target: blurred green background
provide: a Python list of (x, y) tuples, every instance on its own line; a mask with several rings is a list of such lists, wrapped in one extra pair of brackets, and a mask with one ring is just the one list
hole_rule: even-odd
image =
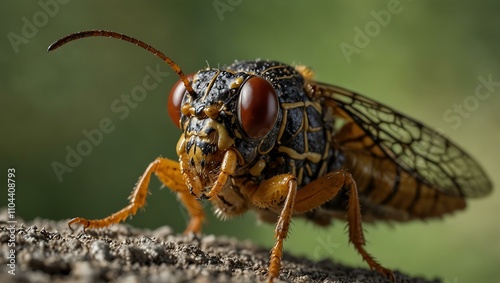
[[(38, 2), (5, 1), (0, 11), (1, 91), (0, 149), (1, 167), (5, 177), (10, 166), (17, 170), (16, 214), (25, 219), (39, 218), (64, 219), (79, 216), (91, 218), (101, 218), (123, 207), (134, 184), (150, 162), (159, 155), (175, 159), (175, 145), (181, 132), (170, 122), (166, 109), (167, 95), (177, 78), (167, 65), (145, 51), (126, 43), (100, 38), (87, 39), (71, 43), (52, 53), (45, 52), (50, 43), (70, 33), (91, 29), (109, 29), (139, 38), (161, 50), (178, 63), (187, 74), (209, 65), (214, 66), (228, 64), (237, 59), (274, 59), (293, 64), (306, 64), (316, 70), (317, 80), (346, 87), (383, 102), (444, 132), (480, 161), (495, 183), (499, 185), (500, 91), (498, 83), (490, 85), (491, 97), (468, 106), (471, 111), (460, 114), (453, 109), (455, 104), (473, 103), (479, 76), (500, 82), (499, 52), (500, 48), (500, 3), (479, 4), (469, 1), (371, 1), (365, 4), (343, 1), (151, 1), (143, 2), (42, 0)], [(405, 224), (365, 226), (369, 243), (367, 249), (388, 267), (428, 278), (440, 277), (446, 282), (498, 282), (500, 258), (499, 190), (486, 198), (470, 201), (467, 210), (441, 220)], [(352, 265), (366, 266), (347, 241), (344, 222), (338, 221), (330, 228), (321, 229), (297, 219), (285, 247), (286, 251), (316, 260), (326, 257)], [(151, 229), (168, 224), (181, 233), (186, 222), (185, 215), (174, 195), (167, 190), (159, 190), (160, 184), (154, 179), (147, 208), (126, 223)], [(273, 242), (273, 226), (257, 225), (253, 213), (224, 223), (213, 217), (207, 204), (210, 219), (203, 232), (234, 236), (270, 247)], [(96, 129), (103, 118), (111, 119), (114, 129), (69, 173), (64, 173), (60, 182), (52, 167), (53, 162), (65, 163), (68, 145), (73, 150), (85, 137), (82, 131)], [(113, 102), (142, 84), (148, 66), (154, 70), (159, 63), (163, 72), (170, 73), (123, 119), (111, 107)], [(448, 111), (455, 118), (464, 115), (459, 125), (442, 117)], [(349, 46), (356, 51), (347, 57), (339, 46)], [(7, 189), (4, 185), (0, 206), (7, 205)]]

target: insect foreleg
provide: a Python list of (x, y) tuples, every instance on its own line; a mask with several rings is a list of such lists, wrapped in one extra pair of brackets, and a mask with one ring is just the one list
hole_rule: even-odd
[(185, 184), (184, 179), (181, 174), (179, 162), (159, 157), (161, 164), (158, 169), (154, 172), (162, 183), (173, 191), (177, 193), (179, 199), (187, 209), (190, 217), (190, 221), (185, 230), (184, 233), (201, 233), (201, 226), (205, 218), (205, 214), (202, 206), (198, 200), (191, 194), (188, 188)]
[(178, 162), (164, 158), (158, 158), (149, 165), (144, 173), (140, 178), (130, 196), (129, 195), (130, 204), (119, 211), (105, 218), (96, 220), (89, 220), (77, 217), (68, 222), (70, 229), (72, 224), (80, 224), (87, 228), (102, 228), (123, 221), (131, 215), (134, 215), (138, 209), (145, 206), (151, 174), (155, 173), (164, 185), (177, 192), (179, 197), (188, 210), (191, 220), (185, 232), (199, 232), (204, 218), (204, 213), (200, 204), (190, 194), (184, 183), (180, 170)]

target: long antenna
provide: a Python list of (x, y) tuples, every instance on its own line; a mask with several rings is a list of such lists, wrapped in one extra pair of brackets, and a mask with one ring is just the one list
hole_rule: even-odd
[(183, 82), (186, 89), (189, 94), (194, 95), (195, 93), (190, 82), (181, 69), (175, 62), (158, 50), (142, 41), (126, 35), (111, 31), (101, 30), (90, 30), (88, 31), (84, 31), (71, 34), (60, 39), (53, 43), (48, 47), (48, 51), (52, 51), (60, 47), (69, 42), (80, 39), (90, 37), (107, 37), (125, 41), (129, 42), (144, 49), (145, 49), (161, 59), (169, 65), (177, 74)]

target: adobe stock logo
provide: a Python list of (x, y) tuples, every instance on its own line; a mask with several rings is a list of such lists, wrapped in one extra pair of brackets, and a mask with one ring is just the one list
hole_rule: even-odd
[(26, 17), (21, 18), (22, 23), (21, 29), (19, 34), (12, 32), (7, 33), (7, 37), (15, 53), (19, 53), (19, 48), (21, 44), (28, 44), (30, 39), (33, 39), (38, 33), (40, 28), (42, 28), (48, 24), (50, 18), (55, 17), (60, 11), (60, 6), (69, 3), (70, 0), (41, 0), (37, 2), (41, 9), (33, 14), (30, 19)]
[(464, 119), (470, 118), (472, 112), (476, 111), (480, 106), (481, 102), (483, 102), (491, 97), (495, 92), (496, 88), (500, 87), (500, 81), (493, 81), (492, 74), (488, 74), (487, 78), (480, 76), (478, 78), (479, 83), (477, 85), (475, 89), (474, 95), (470, 95), (464, 98), (464, 100), (460, 103), (454, 103), (452, 107), (448, 108), (443, 114), (443, 120), (447, 123), (453, 124), (450, 126), (454, 130), (458, 129), (462, 124)]
[(335, 250), (339, 248), (340, 244), (334, 241), (331, 235), (327, 235), (326, 239), (322, 238), (319, 236), (316, 237), (316, 241), (318, 245), (316, 247), (314, 250), (314, 258), (315, 260), (319, 260), (323, 258), (327, 258), (335, 254)]
[[(66, 156), (63, 162), (53, 161), (51, 166), (59, 182), (63, 182), (63, 175), (71, 172), (83, 162), (83, 158), (89, 156), (95, 148), (99, 146), (104, 140), (106, 134), (110, 134), (116, 129), (116, 125), (113, 123), (113, 119), (104, 116), (99, 122), (97, 127), (89, 130), (84, 128), (81, 132), (83, 136), (74, 146), (67, 145), (65, 148), (66, 152)], [(149, 66), (145, 67), (146, 75), (142, 78), (142, 83), (135, 86), (130, 90), (130, 93), (122, 93), (121, 96), (110, 103), (110, 111), (117, 115), (118, 120), (123, 120), (129, 117), (131, 110), (136, 109), (142, 101), (146, 99), (151, 91), (158, 87), (163, 80), (170, 74), (160, 70), (161, 65), (157, 64), (155, 69)]]
[(221, 22), (225, 19), (224, 14), (224, 13), (229, 12), (233, 12), (235, 8), (236, 7), (240, 5), (243, 1), (244, 0), (214, 0), (212, 3), (215, 10)]
[(371, 10), (370, 15), (374, 18), (365, 24), (363, 29), (357, 26), (354, 29), (355, 33), (351, 44), (344, 41), (339, 44), (340, 49), (349, 64), (352, 60), (352, 54), (360, 54), (364, 48), (368, 47), (372, 40), (380, 34), (383, 28), (386, 28), (391, 22), (393, 15), (400, 14), (403, 10), (400, 0), (390, 0), (387, 4), (386, 9), (378, 10), (380, 11)]

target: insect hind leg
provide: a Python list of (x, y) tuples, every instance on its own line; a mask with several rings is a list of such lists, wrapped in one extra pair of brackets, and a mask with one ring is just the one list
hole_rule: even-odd
[(345, 180), (344, 185), (348, 188), (349, 200), (348, 199), (347, 215), (349, 230), (349, 241), (354, 245), (356, 249), (371, 268), (379, 272), (389, 278), (394, 282), (395, 278), (393, 272), (390, 270), (385, 268), (372, 257), (364, 248), (365, 243), (365, 239), (363, 231), (361, 217), (360, 206), (357, 187), (355, 182), (351, 174), (345, 171), (344, 170), (344, 174)]
[(322, 205), (333, 198), (345, 187), (348, 191), (348, 198), (347, 217), (349, 229), (349, 240), (354, 246), (371, 268), (381, 273), (394, 281), (394, 276), (392, 271), (383, 267), (364, 249), (365, 239), (363, 232), (358, 192), (356, 184), (351, 174), (344, 169), (330, 172), (315, 180), (298, 190), (294, 209), (294, 213), (303, 213), (309, 211)]

